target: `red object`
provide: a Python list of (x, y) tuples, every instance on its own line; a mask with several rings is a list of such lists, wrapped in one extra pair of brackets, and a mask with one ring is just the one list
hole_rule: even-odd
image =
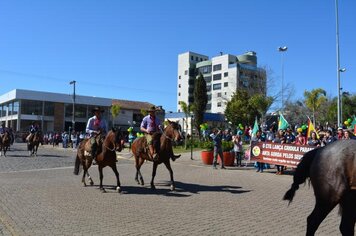
[[(223, 152), (224, 164), (226, 166), (233, 166), (234, 164), (234, 153), (232, 152)], [(221, 162), (220, 157), (219, 155), (218, 157), (218, 163), (220, 163)]]
[(201, 158), (203, 163), (207, 165), (212, 165), (213, 163), (213, 151), (201, 151)]

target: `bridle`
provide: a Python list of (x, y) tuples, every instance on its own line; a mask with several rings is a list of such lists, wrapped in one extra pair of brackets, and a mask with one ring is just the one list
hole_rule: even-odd
[[(164, 130), (164, 128), (163, 130), (161, 126), (160, 129), (164, 137), (168, 139), (173, 142), (175, 142), (174, 138), (172, 138), (167, 135), (166, 134)], [(172, 126), (171, 122), (169, 125), (170, 126)]]

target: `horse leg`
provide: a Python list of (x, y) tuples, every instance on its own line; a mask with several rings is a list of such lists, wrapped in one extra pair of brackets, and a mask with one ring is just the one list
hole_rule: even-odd
[(171, 192), (172, 191), (176, 190), (175, 189), (175, 186), (173, 174), (173, 171), (171, 167), (169, 159), (168, 160), (164, 162), (164, 163), (170, 174), (171, 187), (170, 185)]
[(151, 189), (154, 190), (156, 189), (154, 183), (154, 179), (156, 174), (157, 166), (158, 166), (157, 162), (153, 162), (153, 168), (152, 173), (151, 184), (150, 182), (151, 186)]
[(85, 165), (83, 165), (83, 171), (82, 182), (85, 188), (87, 185), (86, 184), (85, 177), (87, 173), (87, 169)]
[(94, 184), (94, 183), (89, 173), (88, 168), (86, 172), (87, 174), (88, 180), (90, 185), (93, 186)]
[(316, 199), (316, 203), (314, 208), (311, 214), (308, 216), (307, 221), (307, 230), (306, 234), (307, 236), (311, 236), (315, 234), (316, 231), (321, 223), (335, 206), (337, 205), (337, 203), (331, 202), (327, 202), (321, 203), (320, 200)]
[(106, 191), (103, 186), (102, 181), (103, 183), (103, 167), (100, 165), (98, 165), (99, 172), (100, 182), (100, 187), (99, 187), (102, 193), (105, 193)]
[(340, 203), (342, 213), (342, 217), (340, 226), (339, 228), (342, 235), (354, 235), (354, 231), (356, 219), (356, 201), (355, 203), (356, 195), (356, 191), (354, 191), (344, 196), (344, 197)]
[(117, 184), (116, 189), (118, 192), (119, 193), (121, 193), (121, 186), (119, 178), (119, 173), (116, 166), (116, 163), (111, 166), (111, 167), (113, 171), (115, 174), (117, 180)]
[[(137, 169), (136, 175), (136, 179), (137, 183), (142, 185), (143, 187), (144, 183), (143, 177), (140, 170), (140, 169), (145, 160), (143, 158), (139, 157), (138, 158), (138, 163), (136, 165), (136, 171)], [(138, 182), (138, 178), (139, 176), (139, 180)]]

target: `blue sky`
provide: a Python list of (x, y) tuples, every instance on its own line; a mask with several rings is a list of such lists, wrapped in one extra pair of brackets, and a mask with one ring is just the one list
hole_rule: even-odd
[[(337, 96), (335, 15), (335, 0), (270, 1), (256, 0), (245, 1), (235, 0), (205, 1), (181, 0), (177, 1), (150, 0), (56, 0), (47, 1), (31, 0), (1, 0), (0, 5), (0, 95), (16, 88), (72, 94), (73, 88), (68, 82), (77, 80), (76, 93), (82, 95), (150, 102), (157, 105), (161, 105), (168, 111), (176, 111), (177, 77), (177, 64), (178, 54), (188, 51), (192, 51), (212, 57), (217, 55), (221, 52), (238, 55), (251, 50), (257, 52), (259, 66), (268, 68), (268, 75), (274, 82), (274, 86), (270, 86), (269, 94), (276, 94), (280, 88), (281, 74), (281, 54), (276, 50), (280, 46), (288, 46), (288, 51), (284, 53), (284, 82), (294, 89), (293, 99), (302, 98), (305, 89), (309, 90), (321, 87), (331, 96)], [(356, 0), (339, 0), (340, 60), (342, 66), (348, 70), (341, 74), (341, 87), (346, 91), (356, 94), (356, 13)]]

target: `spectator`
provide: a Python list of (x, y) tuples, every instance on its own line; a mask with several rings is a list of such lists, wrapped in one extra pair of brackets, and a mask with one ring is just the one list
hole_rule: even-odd
[(323, 145), (321, 146), (325, 146), (337, 140), (336, 139), (332, 134), (332, 130), (331, 132), (329, 129), (325, 132), (325, 135), (323, 139), (321, 144)]
[(340, 126), (337, 130), (337, 138), (338, 140), (343, 139), (344, 134), (342, 126), (341, 128)]
[(298, 128), (297, 131), (298, 135), (297, 133), (296, 139), (295, 141), (296, 145), (306, 145), (307, 141), (305, 136), (304, 136), (302, 128)]
[(216, 165), (217, 165), (218, 154), (220, 156), (221, 164), (221, 169), (225, 169), (224, 162), (222, 146), (222, 132), (216, 128), (215, 128), (212, 134), (210, 134), (211, 139), (212, 138), (214, 145), (214, 151), (213, 168), (216, 169), (217, 169)]
[[(284, 131), (283, 130), (279, 130), (278, 133), (277, 132), (275, 139), (271, 142), (276, 143), (281, 143), (281, 144), (285, 143)], [(278, 175), (282, 175), (284, 170), (284, 166), (280, 165), (276, 165), (277, 170), (276, 174)]]
[[(262, 133), (259, 129), (256, 133), (256, 135), (252, 137), (251, 141), (260, 142), (265, 142), (265, 138), (262, 135)], [(262, 174), (264, 167), (264, 163), (258, 162), (256, 162), (257, 167), (257, 171), (255, 172), (261, 172)]]
[(232, 140), (234, 144), (234, 150), (236, 162), (236, 166), (240, 166), (242, 165), (241, 160), (242, 162), (242, 155), (243, 151), (242, 144), (242, 139), (240, 135), (235, 135), (234, 137), (233, 135), (233, 140)]
[(317, 147), (321, 146), (321, 142), (318, 138), (316, 132), (312, 132), (311, 135), (311, 136), (308, 140), (307, 144), (310, 146), (317, 146)]

